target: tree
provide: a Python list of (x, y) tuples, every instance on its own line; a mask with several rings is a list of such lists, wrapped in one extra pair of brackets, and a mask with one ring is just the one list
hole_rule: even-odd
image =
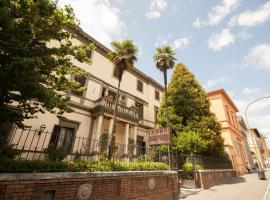
[[(157, 47), (156, 52), (154, 56), (153, 56), (157, 69), (158, 69), (162, 72), (163, 72), (164, 78), (164, 82), (165, 90), (164, 88), (165, 105), (166, 111), (167, 109), (167, 71), (168, 69), (172, 69), (175, 65), (175, 53), (170, 46), (163, 46), (165, 47), (158, 48)], [(169, 121), (167, 112), (166, 115), (166, 120)], [(168, 124), (167, 125), (168, 127)]]
[[(115, 68), (118, 72), (118, 82), (117, 93), (114, 106), (113, 123), (112, 127), (114, 127), (116, 116), (118, 102), (119, 98), (120, 86), (122, 79), (123, 74), (125, 70), (130, 67), (133, 67), (134, 63), (137, 59), (137, 56), (138, 50), (132, 40), (126, 40), (121, 42), (113, 41), (111, 44), (114, 51), (109, 52), (108, 55), (110, 60), (113, 64)], [(109, 139), (110, 141), (109, 158), (111, 158), (112, 148), (111, 150), (112, 144), (113, 132), (109, 133), (110, 138)]]
[(210, 110), (210, 104), (206, 93), (195, 78), (193, 74), (188, 71), (187, 67), (183, 64), (178, 64), (175, 68), (170, 82), (168, 87), (167, 98), (168, 98), (167, 109), (166, 108), (165, 98), (162, 99), (161, 107), (158, 116), (158, 123), (160, 127), (166, 127), (166, 117), (165, 110), (167, 110), (169, 117), (169, 126), (172, 127), (174, 133), (173, 142), (173, 148), (178, 151), (184, 153), (195, 153), (199, 154), (220, 156), (223, 155), (224, 150), (223, 143), (223, 139), (220, 133), (221, 127), (214, 114)]
[[(79, 90), (83, 89), (78, 82), (70, 79), (70, 75), (79, 76), (86, 76), (87, 73), (73, 64), (72, 60), (75, 59), (80, 62), (90, 62), (87, 53), (93, 49), (93, 45), (74, 46), (71, 41), (76, 35), (64, 30), (68, 28), (72, 29), (78, 23), (74, 15), (72, 8), (68, 6), (61, 8), (57, 8), (57, 0), (2, 0), (0, 3), (0, 100), (0, 128), (3, 124), (10, 123), (15, 123), (20, 126), (23, 126), (23, 120), (35, 117), (38, 112), (44, 113), (46, 111), (62, 116), (66, 112), (70, 112), (73, 110), (68, 106), (68, 101), (64, 99), (64, 92), (70, 89)], [(55, 45), (51, 45), (50, 41), (54, 41)]]

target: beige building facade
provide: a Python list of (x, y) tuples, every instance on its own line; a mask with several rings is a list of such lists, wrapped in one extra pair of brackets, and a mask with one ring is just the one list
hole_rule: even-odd
[(236, 114), (238, 110), (234, 103), (224, 89), (220, 89), (214, 91), (208, 92), (208, 97), (211, 105), (210, 109), (216, 116), (218, 120), (221, 124), (222, 130), (221, 129), (222, 136), (224, 140), (225, 149), (229, 156), (232, 162), (233, 166), (236, 171), (238, 175), (246, 173), (246, 163), (248, 160), (246, 153), (243, 136), (240, 129)]
[(266, 137), (262, 134), (259, 132), (257, 128), (251, 128), (248, 137), (248, 143), (253, 156), (254, 163), (257, 168), (261, 167), (262, 168), (266, 167), (267, 164), (268, 166), (269, 158), (269, 149), (266, 141)]
[[(75, 64), (90, 73), (90, 77), (77, 77), (71, 76), (71, 78), (76, 80), (86, 87), (86, 91), (83, 92), (67, 91), (65, 95), (69, 102), (74, 112), (65, 114), (63, 118), (59, 118), (55, 115), (50, 113), (38, 114), (37, 118), (26, 120), (24, 124), (31, 126), (31, 130), (26, 130), (12, 129), (10, 137), (11, 143), (30, 150), (41, 150), (46, 149), (50, 143), (57, 147), (62, 146), (71, 153), (82, 152), (90, 153), (101, 151), (100, 140), (108, 137), (108, 134), (113, 130), (113, 136), (114, 143), (119, 144), (115, 149), (125, 155), (130, 153), (127, 145), (131, 143), (140, 147), (132, 150), (132, 154), (138, 155), (144, 153), (148, 146), (148, 141), (149, 129), (155, 128), (156, 124), (156, 117), (157, 113), (163, 93), (163, 86), (155, 80), (133, 67), (124, 72), (120, 89), (120, 93), (119, 104), (117, 108), (117, 118), (114, 128), (112, 123), (113, 113), (118, 81), (117, 76), (117, 71), (109, 60), (107, 54), (110, 50), (99, 42), (84, 32), (81, 28), (78, 27), (74, 30), (68, 30), (76, 33), (77, 38), (73, 40), (73, 44), (85, 44), (94, 43), (96, 47), (89, 56), (93, 59), (91, 64), (83, 63), (74, 60)], [(55, 45), (53, 42), (49, 45)]]

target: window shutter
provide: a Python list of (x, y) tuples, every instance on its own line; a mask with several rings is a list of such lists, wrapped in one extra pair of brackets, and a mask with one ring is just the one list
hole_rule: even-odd
[[(79, 87), (84, 87), (86, 82), (86, 77), (82, 76), (75, 76), (74, 79), (77, 83), (78, 81), (80, 85)], [(83, 94), (83, 92), (81, 91), (72, 90), (72, 93), (77, 94), (75, 95), (82, 96)]]
[(61, 126), (59, 125), (54, 125), (53, 131), (51, 137), (50, 142), (49, 144), (56, 148), (57, 146), (58, 139), (60, 134), (61, 128)]
[(139, 80), (137, 80), (137, 89), (138, 91), (143, 92), (143, 82)]
[(155, 90), (155, 98), (156, 100), (160, 100), (160, 96), (159, 92)]

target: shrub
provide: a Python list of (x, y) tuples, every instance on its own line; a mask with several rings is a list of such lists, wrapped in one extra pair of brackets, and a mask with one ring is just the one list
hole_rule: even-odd
[(165, 170), (169, 169), (169, 166), (163, 163), (153, 162), (130, 162), (130, 163), (122, 161), (94, 161), (88, 162), (80, 160), (74, 161), (75, 162), (58, 161), (44, 160), (46, 161), (34, 160), (20, 160), (0, 159), (0, 173), (22, 173), (45, 172), (93, 172), (116, 171), (142, 171), (161, 170)]
[(137, 158), (138, 162), (151, 162), (152, 160), (150, 156), (146, 155), (141, 155)]
[(46, 159), (50, 160), (51, 161), (60, 161), (64, 159), (68, 154), (66, 150), (65, 151), (64, 147), (55, 148), (53, 145), (49, 145), (47, 149), (44, 150), (45, 155)]
[(8, 159), (12, 159), (16, 158), (16, 156), (20, 155), (22, 152), (23, 151), (13, 148), (17, 145), (12, 144), (10, 145), (5, 148), (0, 148), (0, 158)]
[[(189, 180), (193, 179), (194, 176), (193, 171), (193, 166), (191, 162), (186, 162), (182, 167), (183, 172), (182, 173), (182, 177), (183, 179), (187, 179)], [(194, 164), (195, 171), (202, 169), (202, 166), (198, 164)]]

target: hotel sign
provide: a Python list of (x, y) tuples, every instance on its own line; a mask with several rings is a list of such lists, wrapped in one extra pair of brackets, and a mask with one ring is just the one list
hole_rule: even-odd
[(155, 145), (167, 144), (171, 144), (171, 128), (163, 128), (159, 129), (154, 129), (150, 130), (149, 139), (149, 144), (150, 146)]

